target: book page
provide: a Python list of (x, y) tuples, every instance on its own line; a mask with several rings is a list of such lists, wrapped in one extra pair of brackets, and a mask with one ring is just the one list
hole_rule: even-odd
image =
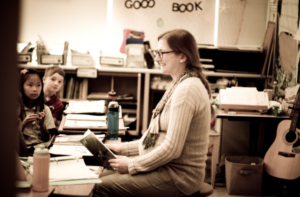
[(268, 96), (266, 92), (260, 92), (255, 88), (244, 88), (238, 87), (240, 88), (235, 88), (221, 89), (220, 92), (220, 104), (224, 104), (241, 105), (253, 105), (268, 106)]

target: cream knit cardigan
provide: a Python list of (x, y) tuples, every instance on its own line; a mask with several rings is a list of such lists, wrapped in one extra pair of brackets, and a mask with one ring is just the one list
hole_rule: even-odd
[(160, 117), (160, 134), (155, 146), (144, 150), (143, 140), (148, 131), (146, 131), (140, 140), (124, 143), (122, 146), (122, 154), (128, 156), (138, 156), (129, 160), (128, 167), (129, 173), (133, 175), (140, 172), (145, 172), (153, 170), (162, 166), (167, 169), (178, 189), (187, 195), (189, 195), (199, 190), (200, 182), (204, 181), (208, 144), (208, 134), (210, 127), (210, 122), (211, 118), (210, 113), (210, 101), (206, 89), (199, 78), (194, 77), (186, 79), (179, 84), (168, 101)]

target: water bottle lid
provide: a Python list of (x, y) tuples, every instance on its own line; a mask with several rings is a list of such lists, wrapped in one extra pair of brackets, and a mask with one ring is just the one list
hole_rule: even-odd
[(46, 148), (45, 147), (42, 143), (41, 145), (39, 145), (36, 149), (35, 148), (34, 155), (49, 155), (49, 150)]
[(116, 92), (114, 90), (110, 90), (112, 91), (108, 92), (108, 94), (107, 98), (111, 100), (115, 101), (117, 97)]
[(119, 107), (118, 102), (114, 101), (111, 101), (108, 106), (109, 110), (112, 111), (118, 111)]

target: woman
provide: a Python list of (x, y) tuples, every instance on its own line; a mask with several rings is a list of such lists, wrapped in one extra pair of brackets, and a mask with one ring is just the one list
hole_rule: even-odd
[(149, 127), (140, 140), (126, 143), (116, 144), (107, 144), (108, 147), (118, 155), (124, 155), (108, 161), (116, 172), (107, 170), (103, 172), (101, 177), (102, 183), (97, 185), (94, 194), (96, 196), (177, 196), (190, 195), (198, 191), (201, 182), (203, 182), (205, 174), (205, 165), (210, 124), (213, 113), (210, 103), (210, 91), (209, 84), (204, 75), (199, 60), (199, 56), (195, 39), (188, 31), (181, 29), (177, 29), (163, 33), (158, 38), (158, 46), (155, 60), (161, 64), (161, 73), (171, 75), (173, 81), (161, 100), (153, 111), (151, 122)]

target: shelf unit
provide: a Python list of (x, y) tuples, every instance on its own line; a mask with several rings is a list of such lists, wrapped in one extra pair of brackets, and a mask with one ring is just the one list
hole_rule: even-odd
[[(163, 75), (159, 69), (137, 68), (115, 67), (97, 67), (98, 72), (98, 76), (97, 80), (100, 82), (99, 76), (103, 77), (107, 77), (106, 83), (112, 87), (116, 86), (116, 83), (120, 83), (121, 79), (128, 78), (136, 78), (136, 82), (134, 83), (136, 86), (137, 104), (136, 108), (137, 124), (136, 130), (132, 131), (128, 131), (130, 135), (140, 135), (139, 130), (143, 133), (147, 130), (149, 122), (150, 93), (150, 83), (151, 75)], [(208, 71), (204, 71), (204, 73), (208, 78), (215, 77), (235, 77), (243, 79), (254, 79), (261, 80), (265, 89), (267, 86), (267, 81), (273, 77), (257, 74), (235, 73), (223, 73)], [(19, 64), (19, 68), (32, 68), (43, 72), (47, 65), (37, 65), (23, 64)], [(65, 70), (66, 74), (72, 74), (76, 75), (76, 70), (80, 67), (72, 66), (60, 66)], [(93, 81), (89, 78), (89, 87), (86, 93), (87, 94), (91, 92), (91, 88), (95, 88), (90, 81)], [(127, 112), (125, 108), (125, 113), (131, 113), (135, 111), (129, 108)], [(124, 89), (129, 88), (128, 86), (124, 86), (123, 82), (120, 87)]]

